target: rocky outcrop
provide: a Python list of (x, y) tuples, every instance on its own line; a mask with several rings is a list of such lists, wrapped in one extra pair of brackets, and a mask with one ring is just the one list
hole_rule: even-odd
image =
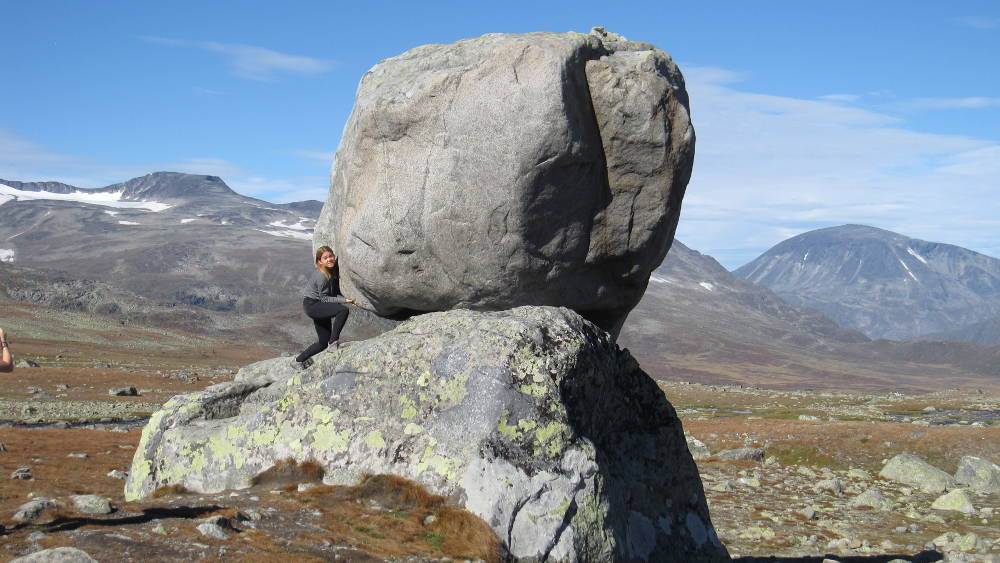
[(332, 169), (330, 194), (315, 230), (314, 245), (332, 244), (339, 254), (345, 295), (382, 315), (467, 308), (492, 311), (528, 304), (567, 306), (615, 334), (642, 295), (651, 273), (669, 250), (693, 160), (694, 137), (683, 78), (668, 54), (646, 43), (633, 42), (598, 28), (590, 33), (491, 34), (446, 45), (425, 45), (380, 63), (364, 75)]
[(294, 371), (287, 359), (269, 360), (244, 368), (233, 382), (212, 386), (201, 392), (175, 397), (153, 416), (143, 433), (126, 486), (126, 498), (138, 499), (165, 485), (180, 485), (192, 491), (209, 492), (245, 487), (279, 460), (316, 460), (325, 470), (325, 483), (352, 484), (364, 473), (391, 473), (411, 479), (460, 503), (489, 524), (515, 559), (558, 561), (720, 561), (729, 559), (710, 522), (701, 483), (675, 412), (657, 386), (606, 333), (565, 308), (523, 307), (489, 314), (461, 310), (419, 316), (378, 337), (321, 354), (307, 371)]

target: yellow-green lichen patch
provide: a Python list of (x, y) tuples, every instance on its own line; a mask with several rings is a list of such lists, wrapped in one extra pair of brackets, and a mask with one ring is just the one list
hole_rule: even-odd
[(371, 432), (365, 437), (365, 441), (368, 446), (374, 448), (383, 448), (386, 444), (385, 440), (383, 439), (381, 431), (377, 430)]
[(522, 433), (519, 429), (517, 425), (508, 425), (509, 411), (505, 410), (502, 415), (498, 424), (497, 429), (500, 434), (512, 440), (515, 440), (521, 437)]
[(405, 426), (403, 431), (405, 435), (413, 435), (421, 433), (423, 431), (423, 427), (417, 424), (413, 423), (409, 423)]
[(429, 381), (431, 376), (430, 372), (425, 370), (421, 374), (416, 380), (415, 382), (418, 386), (425, 387), (429, 384)]
[(278, 436), (279, 430), (277, 427), (270, 425), (262, 425), (258, 430), (250, 432), (248, 441), (253, 446), (263, 446), (273, 444)]
[(456, 461), (442, 455), (435, 453), (433, 447), (429, 446), (425, 448), (418, 465), (418, 473), (421, 473), (429, 469), (441, 476), (449, 480), (454, 480), (457, 475), (456, 469), (460, 464)]
[(546, 515), (563, 517), (570, 507), (573, 499), (569, 498), (565, 500), (560, 504)]
[(413, 418), (417, 415), (417, 410), (413, 401), (413, 400), (408, 397), (399, 397), (400, 404), (404, 407), (401, 414), (402, 419), (408, 420)]
[(467, 394), (466, 384), (469, 380), (469, 376), (465, 374), (454, 375), (453, 378), (440, 380), (436, 389), (439, 402), (441, 403), (442, 408), (447, 408), (460, 402)]
[(535, 431), (536, 447), (533, 455), (545, 454), (551, 458), (558, 457), (563, 451), (569, 431), (568, 427), (564, 424), (558, 422), (554, 422), (545, 426), (541, 426)]
[(228, 456), (233, 456), (236, 454), (237, 450), (233, 443), (226, 439), (219, 436), (212, 436), (208, 442), (208, 447), (212, 453), (213, 459), (220, 460)]
[(532, 384), (526, 384), (520, 386), (520, 391), (525, 394), (540, 398), (544, 397), (548, 394), (548, 388), (542, 385)]
[(333, 424), (322, 424), (317, 426), (313, 434), (312, 450), (317, 451), (327, 451), (342, 452), (346, 451), (349, 439), (349, 433), (346, 429), (338, 432)]
[(313, 417), (321, 424), (329, 423), (334, 416), (334, 411), (329, 406), (318, 404), (313, 407), (311, 412)]

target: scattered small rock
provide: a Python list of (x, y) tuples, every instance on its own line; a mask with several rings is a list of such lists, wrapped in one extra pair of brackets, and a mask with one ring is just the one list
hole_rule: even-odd
[(139, 394), (138, 390), (133, 386), (128, 386), (130, 387), (114, 388), (109, 389), (108, 394), (114, 396), (138, 396)]
[(15, 367), (20, 368), (37, 368), (41, 366), (32, 360), (22, 359), (15, 362)]
[(21, 505), (15, 512), (12, 519), (17, 522), (33, 522), (39, 518), (45, 510), (56, 506), (55, 502), (48, 498), (39, 497), (31, 500)]
[(69, 453), (71, 454), (67, 454), (67, 457), (83, 459), (85, 459), (89, 457), (89, 455), (85, 453)]
[(431, 515), (426, 516), (423, 521), (424, 526), (428, 526), (434, 523), (437, 519), (436, 515), (431, 514)]
[(693, 459), (698, 460), (708, 459), (712, 454), (706, 444), (696, 438), (690, 436), (686, 436), (687, 445)]
[(901, 453), (889, 460), (879, 473), (880, 477), (916, 487), (926, 492), (935, 493), (941, 493), (956, 486), (955, 478), (914, 455), (907, 453)]
[(90, 514), (109, 514), (115, 510), (109, 499), (97, 495), (89, 494), (87, 495), (74, 495), (70, 497), (78, 511)]
[(889, 511), (893, 509), (893, 503), (886, 498), (879, 489), (872, 487), (853, 498), (850, 502), (851, 508), (871, 508), (883, 511)]
[(31, 467), (27, 466), (18, 467), (11, 475), (11, 479), (18, 480), (31, 480), (33, 477)]
[(111, 470), (106, 476), (114, 478), (124, 480), (128, 478), (129, 474), (128, 472), (119, 470)]
[(818, 421), (821, 419), (817, 416), (804, 414), (800, 415), (799, 414), (798, 420), (803, 421)]
[(971, 456), (963, 456), (959, 462), (955, 477), (955, 481), (959, 484), (968, 486), (977, 492), (990, 493), (1000, 493), (1000, 465), (979, 457)]
[(233, 530), (232, 524), (228, 518), (221, 516), (214, 516), (205, 520), (197, 526), (198, 531), (204, 536), (222, 540), (228, 539), (229, 535), (225, 530)]
[(13, 559), (10, 563), (97, 563), (97, 560), (84, 551), (71, 547), (57, 547), (36, 552), (29, 555)]
[(965, 514), (971, 514), (975, 512), (970, 495), (966, 489), (955, 489), (937, 498), (931, 505), (932, 509), (947, 511), (956, 511)]
[(764, 457), (764, 450), (760, 448), (743, 447), (745, 448), (739, 448), (721, 451), (714, 455), (716, 458), (726, 460), (738, 460), (763, 461)]
[(825, 479), (816, 483), (816, 488), (820, 490), (827, 491), (836, 496), (842, 496), (844, 492), (844, 487), (842, 482), (837, 479)]

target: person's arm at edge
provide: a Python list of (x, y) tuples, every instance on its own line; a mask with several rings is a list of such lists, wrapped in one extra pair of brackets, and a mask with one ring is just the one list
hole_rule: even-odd
[(13, 363), (8, 343), (7, 342), (6, 334), (1, 327), (0, 330), (0, 372), (13, 372)]

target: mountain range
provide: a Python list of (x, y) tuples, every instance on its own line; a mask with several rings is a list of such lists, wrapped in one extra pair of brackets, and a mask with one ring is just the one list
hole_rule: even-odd
[[(323, 205), (316, 201), (276, 204), (236, 194), (218, 177), (160, 172), (92, 191), (58, 183), (0, 181), (0, 301), (6, 299), (117, 317), (124, 323), (170, 327), (197, 333), (267, 342), (279, 349), (292, 350), (312, 339), (311, 327), (301, 315), (299, 290), (310, 267), (312, 229)], [(844, 239), (850, 251), (836, 250), (838, 236), (798, 237), (792, 251), (777, 252), (786, 241), (733, 274), (713, 259), (676, 242), (662, 265), (653, 274), (641, 303), (632, 311), (619, 339), (654, 377), (711, 382), (752, 383), (781, 387), (928, 388), (996, 380), (1000, 369), (1000, 347), (932, 340), (908, 342), (872, 341), (865, 330), (836, 317), (837, 308), (801, 296), (852, 292), (835, 285), (873, 279), (890, 284), (885, 264), (876, 268), (874, 257), (910, 256), (898, 269), (929, 280), (931, 270), (941, 278), (935, 283), (955, 293), (961, 280), (980, 279), (984, 288), (992, 288), (992, 259), (955, 247), (925, 243), (869, 227), (850, 226), (828, 230)], [(802, 286), (782, 285), (778, 271), (798, 272), (783, 261), (808, 254), (809, 275), (797, 274)], [(844, 254), (855, 256), (864, 250), (856, 276), (824, 273), (817, 264), (846, 271)], [(877, 310), (883, 304), (854, 287), (853, 308)], [(805, 281), (811, 277), (830, 286), (811, 293)], [(957, 282), (948, 278), (948, 264), (967, 274)], [(944, 298), (929, 304), (950, 311)], [(963, 289), (966, 302), (980, 294)], [(956, 319), (974, 318), (953, 313)]]

